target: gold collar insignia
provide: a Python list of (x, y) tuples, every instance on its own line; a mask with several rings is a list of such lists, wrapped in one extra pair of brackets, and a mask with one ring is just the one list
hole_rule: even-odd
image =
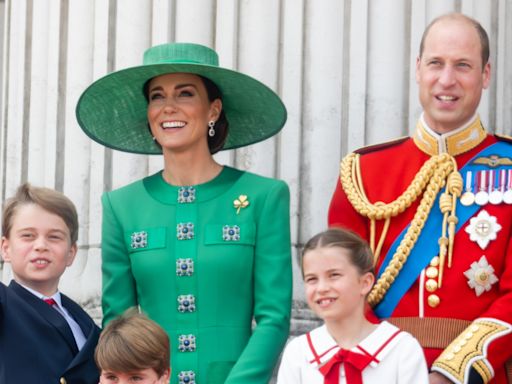
[(413, 140), (420, 150), (432, 156), (443, 153), (447, 153), (453, 156), (456, 156), (472, 149), (482, 142), (486, 136), (486, 132), (478, 116), (477, 115), (473, 122), (466, 126), (444, 134), (438, 134), (428, 127), (423, 121), (423, 119), (419, 119), (416, 127), (416, 131)]

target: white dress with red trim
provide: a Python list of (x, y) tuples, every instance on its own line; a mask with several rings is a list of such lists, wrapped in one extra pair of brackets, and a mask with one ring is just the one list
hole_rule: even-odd
[[(352, 352), (371, 355), (373, 360), (362, 372), (362, 379), (365, 384), (380, 383), (412, 384), (428, 384), (428, 372), (423, 352), (417, 340), (408, 333), (401, 331), (390, 323), (384, 321), (357, 346), (351, 349)], [(340, 349), (333, 337), (329, 333), (326, 326), (322, 325), (307, 334), (297, 337), (289, 342), (284, 351), (278, 374), (277, 384), (324, 384), (324, 377), (320, 370)], [(342, 363), (340, 369), (339, 384), (347, 384), (345, 371)]]

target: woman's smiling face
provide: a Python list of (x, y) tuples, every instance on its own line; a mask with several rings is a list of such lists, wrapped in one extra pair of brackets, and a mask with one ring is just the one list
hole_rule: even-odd
[(148, 88), (148, 106), (147, 115), (152, 134), (157, 142), (162, 146), (163, 151), (178, 152), (202, 150), (209, 152), (207, 139), (208, 121), (216, 121), (219, 117), (222, 105), (220, 100), (210, 101), (204, 84), (200, 76), (184, 73), (174, 73), (159, 76), (150, 80)]

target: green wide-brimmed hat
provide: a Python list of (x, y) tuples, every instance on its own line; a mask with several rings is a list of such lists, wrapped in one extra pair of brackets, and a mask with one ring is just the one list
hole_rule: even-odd
[(202, 45), (186, 43), (174, 43), (155, 46), (144, 52), (143, 65), (116, 71), (97, 80), (84, 91), (77, 104), (76, 114), (79, 125), (89, 137), (101, 144), (111, 148), (127, 152), (146, 154), (159, 154), (163, 151), (153, 140), (148, 129), (147, 112), (147, 101), (143, 92), (144, 84), (153, 77), (170, 73), (190, 73), (202, 76), (214, 82), (222, 94), (223, 109), (229, 123), (229, 132), (223, 149), (233, 149), (261, 141), (274, 135), (284, 126), (287, 116), (285, 107), (278, 95), (264, 84), (251, 77), (229, 69), (219, 67), (217, 52)]

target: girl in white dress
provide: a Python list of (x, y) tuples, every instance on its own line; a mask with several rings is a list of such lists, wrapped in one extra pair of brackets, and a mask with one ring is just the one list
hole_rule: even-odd
[(371, 323), (365, 316), (366, 297), (374, 283), (373, 256), (366, 242), (354, 233), (340, 229), (332, 228), (315, 236), (306, 243), (301, 262), (307, 302), (311, 309), (324, 321), (324, 325), (294, 339), (285, 348), (278, 374), (277, 384), (367, 384), (371, 383), (400, 384), (419, 384), (428, 383), (428, 372), (422, 349), (416, 339), (386, 321), (376, 324)]

